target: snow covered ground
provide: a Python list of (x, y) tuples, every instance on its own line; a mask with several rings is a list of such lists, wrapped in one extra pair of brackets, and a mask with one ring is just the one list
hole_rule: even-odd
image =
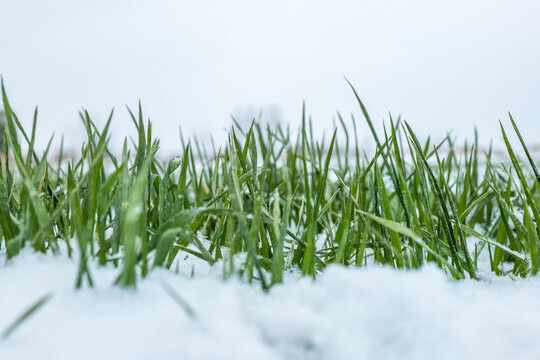
[[(62, 257), (34, 254), (27, 251), (10, 262), (0, 257), (0, 331), (4, 330), (16, 317), (43, 295), (52, 291), (53, 298), (0, 344), (0, 359), (318, 359), (540, 359), (540, 278), (513, 280), (506, 278), (492, 278), (479, 281), (452, 281), (437, 268), (428, 266), (419, 271), (400, 271), (384, 268), (355, 269), (331, 266), (314, 282), (291, 273), (284, 284), (265, 294), (255, 285), (251, 286), (235, 280), (222, 281), (220, 263), (212, 268), (192, 259), (180, 262), (179, 274), (162, 270), (155, 271), (132, 292), (112, 286), (118, 270), (111, 268), (93, 269), (96, 289), (73, 290), (77, 262)], [(164, 289), (164, 281), (176, 290), (195, 312), (194, 318), (189, 316)]]

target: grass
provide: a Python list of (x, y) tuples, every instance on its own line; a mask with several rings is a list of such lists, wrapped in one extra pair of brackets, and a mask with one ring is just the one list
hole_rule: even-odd
[[(454, 278), (478, 278), (478, 260), (483, 256), (489, 259), (490, 270), (498, 275), (528, 276), (536, 274), (540, 267), (539, 247), (540, 243), (540, 175), (513, 118), (508, 118), (521, 144), (521, 149), (513, 149), (502, 123), (501, 128), (510, 163), (494, 163), (490, 152), (480, 154), (477, 139), (462, 152), (455, 152), (455, 142), (449, 135), (439, 143), (421, 142), (407, 122), (390, 119), (381, 135), (377, 133), (365, 107), (353, 89), (377, 147), (374, 157), (363, 156), (359, 147), (355, 119), (348, 123), (341, 117), (330, 141), (314, 139), (312, 125), (303, 111), (301, 128), (294, 134), (287, 126), (263, 127), (255, 121), (247, 130), (235, 124), (230, 130), (226, 144), (209, 152), (196, 141), (180, 140), (181, 156), (164, 163), (157, 160), (159, 141), (153, 138), (151, 123), (144, 120), (141, 106), (131, 114), (138, 136), (131, 144), (126, 140), (121, 154), (115, 155), (108, 148), (109, 128), (113, 115), (100, 130), (85, 111), (79, 115), (88, 135), (76, 160), (50, 161), (50, 144), (41, 155), (35, 151), (37, 111), (30, 134), (26, 132), (11, 107), (2, 83), (2, 94), (7, 124), (3, 145), (6, 156), (0, 174), (0, 248), (11, 259), (27, 246), (44, 253), (67, 252), (68, 256), (77, 257), (79, 265), (75, 273), (75, 287), (94, 284), (87, 262), (96, 260), (100, 265), (112, 264), (118, 268), (117, 285), (133, 287), (155, 267), (169, 268), (186, 253), (213, 264), (222, 261), (224, 278), (236, 276), (259, 284), (265, 290), (281, 282), (288, 267), (298, 267), (305, 276), (314, 277), (330, 263), (361, 267), (379, 264), (406, 269), (417, 268), (427, 263), (434, 263)], [(518, 151), (524, 151), (526, 162), (518, 159)], [(439, 153), (442, 146), (450, 150), (444, 157)], [(29, 149), (23, 154), (21, 141)]]
[(10, 337), (13, 332), (18, 328), (27, 320), (46, 304), (52, 297), (52, 293), (48, 293), (39, 299), (29, 307), (21, 314), (4, 330), (0, 336), (0, 341), (3, 341)]

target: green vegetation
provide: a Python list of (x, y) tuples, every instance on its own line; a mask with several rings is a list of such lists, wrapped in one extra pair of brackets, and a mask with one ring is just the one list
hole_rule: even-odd
[[(329, 141), (314, 139), (311, 123), (303, 113), (302, 125), (296, 135), (285, 127), (264, 128), (255, 121), (249, 129), (231, 128), (228, 141), (223, 147), (207, 152), (197, 141), (187, 142), (181, 139), (181, 156), (163, 164), (155, 158), (160, 143), (152, 138), (151, 123), (144, 121), (140, 104), (137, 114), (130, 112), (139, 137), (130, 145), (125, 141), (121, 155), (116, 156), (108, 148), (110, 117), (103, 129), (98, 129), (86, 111), (80, 114), (88, 136), (77, 159), (50, 162), (50, 146), (40, 155), (35, 152), (36, 116), (30, 133), (26, 132), (11, 107), (2, 84), (2, 94), (7, 124), (3, 150), (6, 155), (0, 174), (0, 247), (11, 259), (27, 245), (41, 252), (64, 252), (79, 259), (75, 286), (93, 285), (88, 261), (118, 266), (117, 284), (130, 287), (156, 267), (169, 268), (187, 253), (213, 264), (222, 259), (224, 277), (240, 276), (248, 282), (257, 281), (264, 290), (282, 281), (284, 271), (291, 266), (299, 267), (304, 275), (313, 277), (329, 263), (363, 267), (376, 263), (402, 268), (417, 268), (428, 262), (434, 263), (455, 278), (478, 278), (478, 257), (489, 258), (490, 270), (499, 275), (529, 276), (539, 271), (540, 175), (513, 119), (509, 119), (523, 149), (513, 149), (501, 124), (501, 129), (511, 164), (494, 164), (490, 151), (480, 154), (476, 141), (462, 152), (455, 151), (454, 140), (447, 136), (441, 143), (421, 142), (407, 123), (392, 118), (382, 134), (377, 134), (362, 102), (356, 97), (378, 148), (372, 158), (360, 154), (354, 117), (350, 126), (340, 115), (339, 124)], [(523, 150), (527, 161), (519, 161), (517, 150)], [(438, 151), (443, 146), (450, 150), (443, 158)], [(23, 154), (20, 140), (29, 148)]]
[(0, 341), (4, 341), (6, 339), (18, 328), (27, 320), (47, 303), (52, 297), (52, 293), (49, 293), (40, 298), (38, 301), (33, 304), (15, 319), (2, 333), (0, 337)]

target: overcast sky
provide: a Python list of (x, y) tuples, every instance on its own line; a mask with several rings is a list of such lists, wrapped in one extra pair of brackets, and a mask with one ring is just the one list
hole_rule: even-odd
[[(126, 1), (0, 0), (0, 68), (13, 106), (25, 124), (30, 124), (33, 107), (39, 105), (41, 146), (53, 131), (64, 134), (69, 145), (78, 147), (84, 131), (76, 113), (83, 105), (102, 126), (112, 106), (116, 108), (114, 127), (115, 142), (132, 130), (124, 104), (135, 107), (139, 98), (167, 152), (177, 150), (179, 124), (185, 133), (221, 139), (233, 113), (241, 116), (261, 110), (294, 125), (298, 124), (304, 99), (318, 132), (331, 129), (336, 111), (360, 117), (358, 106), (344, 76), (354, 84), (374, 120), (380, 124), (390, 111), (393, 116), (402, 115), (419, 134), (441, 136), (449, 130), (461, 138), (472, 138), (475, 124), (485, 144), (491, 138), (500, 142), (498, 119), (507, 120), (507, 110), (513, 113), (528, 142), (539, 143), (540, 63), (540, 2), (484, 0), (470, 1), (415, 0), (401, 1), (378, 0), (334, 1), (295, 0), (251, 1), (244, 0), (210, 1)], [(363, 127), (361, 139), (369, 135)]]

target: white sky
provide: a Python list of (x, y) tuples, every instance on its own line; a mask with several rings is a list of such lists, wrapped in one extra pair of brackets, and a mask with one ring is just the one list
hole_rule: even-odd
[[(395, 116), (402, 114), (419, 134), (440, 136), (450, 129), (461, 138), (472, 138), (475, 123), (485, 144), (491, 138), (500, 142), (498, 119), (507, 120), (506, 112), (511, 110), (528, 142), (538, 143), (540, 88), (540, 2), (484, 0), (334, 1), (295, 0), (253, 1), (242, 0), (212, 1), (117, 1), (0, 0), (0, 67), (13, 107), (25, 124), (30, 124), (34, 105), (40, 105), (40, 144), (44, 145), (52, 132), (64, 134), (69, 145), (78, 147), (84, 131), (76, 113), (83, 105), (102, 126), (112, 106), (116, 108), (114, 128), (115, 142), (132, 130), (124, 104), (135, 107), (139, 98), (167, 152), (174, 151), (178, 141), (178, 125), (182, 126), (184, 133), (223, 139), (224, 128), (230, 124), (230, 114), (243, 109), (279, 107), (286, 121), (297, 125), (304, 100), (319, 132), (332, 127), (332, 118), (337, 110), (361, 118), (357, 104), (343, 77), (351, 79), (373, 118), (379, 124), (389, 111)], [(363, 127), (361, 138), (369, 138)]]

